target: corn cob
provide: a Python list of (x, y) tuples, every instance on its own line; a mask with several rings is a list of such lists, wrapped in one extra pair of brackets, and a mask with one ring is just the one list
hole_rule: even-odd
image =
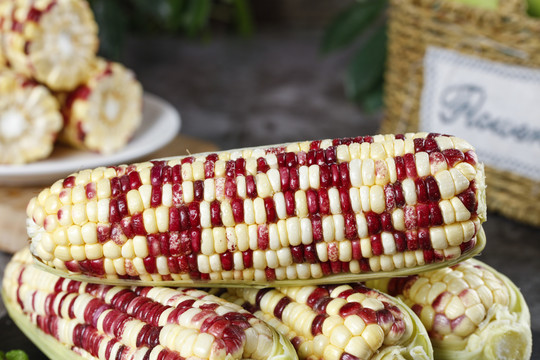
[(254, 359), (292, 360), (297, 359), (293, 346), (269, 326), (239, 306), (197, 289), (177, 289), (158, 287), (115, 287), (85, 283), (58, 277), (32, 266), (30, 253), (27, 248), (17, 253), (8, 265), (4, 276), (3, 291), (4, 300), (9, 311), (22, 330), (34, 336), (33, 341), (53, 358), (58, 358), (60, 351), (70, 359), (75, 353), (86, 359), (166, 359), (170, 360), (223, 359)]
[(62, 126), (62, 120), (57, 101), (47, 88), (32, 81), (7, 69), (2, 69), (0, 73), (0, 164), (22, 164), (38, 160), (46, 157), (52, 152), (55, 139)]
[(272, 288), (259, 289), (241, 288), (222, 290), (220, 296), (228, 301), (238, 304), (269, 324), (292, 342), (301, 360), (313, 360), (406, 359), (433, 359), (432, 347), (427, 333), (417, 316), (400, 301), (359, 284), (351, 285), (337, 285)]
[(526, 303), (518, 288), (505, 276), (478, 260), (470, 259), (452, 267), (403, 278), (382, 279), (367, 282), (368, 286), (372, 286), (402, 299), (419, 317), (427, 329), (432, 341), (437, 359), (519, 360), (530, 358), (532, 349), (532, 336), (530, 326), (530, 314)]
[(237, 150), (83, 171), (58, 181), (31, 200), (27, 208), (29, 235), (32, 239), (31, 250), (49, 269), (56, 268), (60, 274), (84, 274), (112, 283), (124, 283), (131, 278), (148, 282), (164, 281), (163, 285), (205, 281), (209, 284), (228, 284), (291, 285), (300, 280), (314, 284), (324, 277), (324, 282), (352, 282), (363, 278), (409, 274), (455, 263), (480, 251), (485, 245), (480, 223), (485, 219), (484, 181), (483, 168), (469, 143), (454, 137), (420, 133), (316, 141)]
[(3, 16), (5, 17), (3, 26), (4, 54), (13, 69), (44, 84), (54, 91), (69, 91), (73, 89), (86, 79), (88, 69), (95, 56), (98, 46), (97, 27), (91, 9), (85, 0), (5, 0)]
[(73, 91), (59, 96), (65, 125), (60, 137), (60, 140), (72, 146), (105, 154), (116, 152), (125, 146), (141, 123), (142, 117), (142, 86), (135, 78), (134, 73), (118, 63), (112, 62), (99, 58), (93, 63), (88, 80)]

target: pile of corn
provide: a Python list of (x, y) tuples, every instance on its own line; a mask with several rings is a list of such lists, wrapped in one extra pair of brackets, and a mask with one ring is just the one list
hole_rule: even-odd
[(479, 253), (486, 243), (482, 225), (486, 218), (484, 173), (472, 146), (460, 138), (440, 134), (412, 133), (403, 135), (382, 135), (284, 144), (183, 157), (80, 171), (54, 183), (32, 199), (27, 208), (30, 247), (15, 255), (6, 270), (3, 285), (3, 298), (13, 319), (38, 346), (51, 357), (101, 359), (295, 359), (326, 360), (393, 359), (528, 359), (531, 355), (532, 339), (528, 307), (522, 295), (510, 279), (471, 257)]
[(49, 157), (57, 139), (74, 147), (100, 153), (108, 154), (120, 150), (129, 140), (142, 121), (142, 88), (132, 72), (119, 63), (111, 62), (97, 56), (98, 44), (98, 28), (88, 3), (84, 0), (6, 0), (0, 2), (0, 164), (23, 164)]

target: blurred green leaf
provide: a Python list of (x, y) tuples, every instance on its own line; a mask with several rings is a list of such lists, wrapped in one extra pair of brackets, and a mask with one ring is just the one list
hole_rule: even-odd
[(381, 78), (379, 84), (375, 88), (370, 91), (362, 98), (361, 105), (365, 112), (369, 114), (373, 114), (383, 107), (384, 101), (383, 103), (384, 98), (383, 83)]
[(351, 63), (348, 68), (345, 83), (345, 89), (348, 97), (357, 101), (361, 101), (362, 97), (376, 86), (380, 84), (385, 65), (387, 40), (386, 33), (386, 26), (380, 26), (371, 34), (355, 53)]
[(121, 1), (99, 0), (92, 0), (90, 4), (94, 13), (95, 18), (99, 28), (100, 46), (100, 54), (108, 59), (117, 60), (121, 57), (121, 50), (125, 40), (125, 35), (128, 25), (128, 21), (125, 9), (121, 6), (122, 2)]
[(363, 0), (353, 4), (338, 14), (325, 31), (322, 41), (322, 52), (327, 53), (345, 47), (358, 39), (361, 34), (381, 16), (387, 6), (387, 0)]
[(5, 359), (8, 360), (29, 360), (28, 356), (24, 351), (20, 350), (10, 350), (12, 351), (8, 351), (5, 355)]
[(192, 37), (194, 36), (207, 26), (212, 6), (210, 0), (188, 0), (186, 11), (183, 17), (183, 21), (186, 31), (187, 35)]
[(248, 1), (244, 0), (232, 0), (235, 7), (236, 28), (238, 33), (243, 36), (247, 36), (252, 35), (254, 26)]

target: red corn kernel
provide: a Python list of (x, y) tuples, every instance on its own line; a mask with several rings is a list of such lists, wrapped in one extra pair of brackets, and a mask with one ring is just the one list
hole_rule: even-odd
[(173, 178), (172, 169), (169, 165), (165, 165), (162, 170), (162, 182), (163, 184), (168, 183), (172, 183)]
[(390, 213), (386, 212), (380, 214), (380, 217), (381, 227), (383, 231), (391, 231), (393, 230), (392, 217)]
[(342, 212), (347, 212), (351, 211), (351, 202), (350, 200), (348, 188), (341, 186), (339, 189), (340, 200)]
[(327, 188), (331, 186), (332, 184), (332, 174), (329, 165), (324, 164), (319, 167), (320, 179), (320, 187), (323, 188)]
[(457, 195), (458, 197), (469, 212), (474, 213), (476, 212), (477, 208), (477, 204), (476, 197), (472, 189), (470, 188)]
[(192, 164), (195, 160), (195, 158), (193, 156), (190, 156), (186, 157), (181, 160), (181, 164), (187, 164), (185, 163)]
[(336, 147), (342, 144), (342, 139), (338, 138), (334, 138), (333, 140), (332, 138), (332, 146), (335, 146)]
[(151, 185), (154, 186), (158, 186), (162, 184), (162, 170), (163, 166), (155, 164), (151, 169), (150, 174)]
[(424, 259), (425, 263), (428, 264), (433, 263), (435, 260), (435, 254), (433, 250), (425, 250), (423, 251)]
[(303, 263), (304, 261), (304, 247), (301, 243), (301, 245), (293, 246), (291, 246), (291, 252), (293, 260), (296, 263)]
[(394, 136), (396, 138), (394, 139), (405, 140), (405, 138), (404, 134), (397, 134)]
[(335, 187), (341, 186), (341, 179), (339, 165), (337, 164), (332, 164), (330, 167), (332, 183), (332, 186), (337, 186)]
[(398, 182), (399, 181), (403, 181), (406, 177), (407, 179), (407, 173), (404, 160), (402, 156), (396, 156), (394, 160), (396, 168), (396, 173)]
[(329, 293), (327, 289), (320, 287), (318, 287), (314, 289), (314, 290), (309, 296), (306, 302), (307, 305), (313, 309), (316, 304), (320, 299), (325, 297), (329, 297)]
[(174, 184), (178, 184), (182, 182), (183, 181), (181, 169), (181, 165), (180, 164), (176, 164), (172, 169), (172, 180)]
[(360, 303), (356, 302), (349, 302), (341, 307), (339, 311), (339, 315), (344, 318), (349, 317), (347, 316), (355, 315), (362, 309), (362, 305)]
[(328, 164), (332, 164), (337, 162), (337, 156), (336, 147), (332, 146), (330, 147), (328, 147), (325, 151), (326, 163)]
[(428, 227), (430, 224), (430, 208), (428, 204), (418, 204), (417, 206), (416, 204), (417, 220), (417, 226), (420, 227)]
[(152, 185), (151, 198), (151, 207), (158, 207), (160, 204), (161, 206), (162, 198), (162, 186), (160, 185)]
[(420, 152), (425, 151), (424, 148), (424, 139), (422, 138), (415, 138), (414, 140), (413, 138), (414, 148), (415, 153), (416, 153)]
[(73, 188), (75, 185), (75, 178), (74, 176), (70, 176), (65, 179), (64, 178), (63, 184), (63, 188)]
[(437, 152), (440, 150), (436, 141), (434, 138), (429, 138), (429, 137), (425, 139), (424, 144), (424, 151), (425, 151), (429, 154), (431, 154), (433, 152)]
[(319, 209), (321, 214), (329, 214), (330, 210), (330, 206), (328, 193), (326, 189), (320, 189), (318, 190), (319, 204)]
[(344, 218), (345, 232), (345, 237), (350, 240), (358, 239), (358, 235), (356, 222), (355, 215), (351, 212), (346, 212), (343, 214)]
[(316, 248), (314, 244), (311, 244), (307, 245), (303, 245), (304, 247), (304, 258), (305, 262), (310, 263), (317, 263), (318, 261), (317, 255), (316, 252)]
[(120, 223), (121, 229), (124, 235), (128, 238), (133, 238), (135, 235), (131, 223), (131, 218), (127, 217), (125, 218), (123, 218)]
[(220, 255), (221, 261), (223, 270), (228, 271), (233, 270), (233, 265), (234, 265), (233, 261), (233, 257), (232, 252), (228, 251), (225, 252), (221, 254)]
[(374, 255), (382, 255), (384, 251), (381, 239), (380, 234), (374, 234), (376, 235), (371, 235), (370, 239), (371, 243), (372, 251)]
[(221, 214), (220, 203), (218, 200), (214, 200), (210, 205), (210, 210), (211, 222), (212, 226), (222, 226)]
[(155, 257), (149, 256), (143, 259), (143, 260), (145, 268), (148, 273), (153, 274), (157, 272), (156, 266), (156, 262)]
[(267, 222), (272, 223), (273, 223), (277, 221), (277, 215), (273, 199), (270, 197), (264, 199), (265, 210), (267, 218)]
[(474, 166), (477, 164), (478, 160), (476, 153), (472, 150), (470, 150), (465, 153), (465, 161), (470, 164)]
[(284, 193), (285, 204), (286, 208), (286, 212), (288, 216), (294, 216), (295, 214), (295, 202), (294, 195), (293, 191), (289, 190), (285, 192)]
[(246, 183), (246, 192), (248, 197), (252, 199), (257, 197), (257, 191), (255, 181), (253, 176), (251, 175), (249, 175), (245, 177)]
[(233, 160), (228, 160), (226, 163), (225, 174), (227, 178), (230, 178), (235, 177), (236, 173), (235, 166), (235, 161)]
[(362, 257), (360, 242), (360, 240), (354, 240), (352, 241), (351, 242), (352, 252), (352, 256), (354, 260), (360, 260)]
[(169, 248), (169, 234), (167, 233), (160, 233), (158, 237), (159, 239), (160, 251), (162, 255), (168, 256), (170, 255)]
[(416, 230), (411, 230), (413, 231), (406, 231), (405, 234), (407, 242), (407, 249), (410, 250), (418, 250), (419, 248), (418, 238), (418, 234)]
[(289, 297), (285, 296), (279, 300), (275, 307), (273, 312), (275, 317), (281, 320), (282, 318), (283, 310), (284, 312), (285, 307), (291, 303), (291, 299)]
[(189, 230), (189, 236), (191, 240), (191, 248), (193, 253), (199, 253), (201, 248), (201, 233), (200, 229), (193, 229)]
[(279, 169), (281, 185), (281, 190), (284, 191), (288, 190), (289, 188), (289, 181), (290, 183), (289, 174), (289, 169), (285, 167), (280, 167)]
[(231, 205), (232, 210), (234, 219), (236, 223), (243, 223), (244, 221), (244, 214), (243, 201), (239, 198), (235, 198), (237, 199), (232, 200)]
[(315, 243), (322, 241), (323, 237), (322, 222), (320, 215), (316, 214), (315, 214), (311, 216), (312, 231), (313, 239)]
[(250, 249), (243, 252), (242, 253), (243, 261), (245, 269), (246, 268), (252, 268), (253, 266), (253, 259), (252, 250)]
[(213, 161), (208, 160), (208, 156), (207, 159), (204, 164), (205, 176), (206, 179), (211, 178), (213, 178), (215, 175), (214, 169), (215, 167), (215, 162)]
[(215, 162), (219, 160), (219, 155), (215, 153), (212, 153), (206, 156), (206, 160), (211, 162)]
[(418, 177), (414, 155), (410, 153), (408, 153), (403, 156), (405, 166), (406, 174), (408, 178), (415, 179)]
[(246, 163), (245, 159), (240, 157), (241, 158), (236, 159), (235, 162), (235, 175), (238, 176), (245, 176), (245, 167)]
[(299, 166), (303, 166), (307, 164), (307, 156), (306, 152), (302, 151), (300, 151), (296, 154), (298, 163)]
[(116, 199), (110, 199), (109, 206), (109, 220), (111, 223), (115, 223), (120, 222), (121, 218), (118, 207), (118, 203)]
[(135, 235), (146, 235), (147, 233), (145, 228), (144, 225), (142, 214), (136, 214), (132, 216), (131, 221), (132, 228)]
[(312, 189), (308, 189), (306, 192), (307, 204), (309, 213), (311, 214), (315, 214), (319, 211), (317, 191), (316, 193), (316, 191)]
[(275, 270), (270, 268), (266, 268), (265, 270), (266, 280), (269, 281), (275, 281), (276, 279), (276, 277)]
[(178, 208), (179, 213), (180, 223), (181, 230), (186, 230), (190, 228), (189, 213), (188, 207), (184, 205), (182, 205), (182, 206)]
[(285, 155), (285, 165), (290, 168), (292, 167), (296, 167), (298, 163), (297, 162), (297, 158), (295, 153), (293, 152), (287, 152)]
[(285, 153), (280, 153), (276, 154), (276, 155), (278, 166), (279, 168), (286, 167), (285, 162)]
[(169, 255), (177, 256), (181, 254), (181, 252), (180, 232), (176, 231), (170, 231), (169, 233), (167, 246), (168, 246), (167, 252)]
[(188, 207), (189, 213), (189, 219), (191, 227), (196, 227), (200, 225), (200, 216), (199, 203), (195, 202), (191, 202)]
[(181, 184), (177, 183), (175, 183), (174, 185), (173, 183), (172, 190), (173, 204), (177, 206), (182, 204), (184, 203), (183, 196), (183, 192)]
[(359, 260), (360, 264), (360, 267), (363, 272), (367, 272), (371, 271), (371, 268), (369, 263), (369, 259), (365, 258), (363, 258)]
[(320, 265), (321, 265), (321, 269), (324, 275), (328, 275), (332, 273), (332, 270), (329, 262), (321, 262)]
[(321, 149), (317, 149), (316, 151), (315, 149), (315, 164), (320, 166), (326, 164), (325, 154), (325, 150)]
[(386, 211), (391, 211), (396, 205), (396, 197), (394, 189), (394, 186), (391, 184), (386, 184), (384, 187), (385, 201), (386, 207)]
[(125, 243), (125, 239), (123, 236), (122, 225), (121, 227), (120, 223), (116, 223), (111, 226), (110, 239), (111, 240), (118, 245), (123, 245), (124, 241)]
[(331, 262), (335, 262), (339, 260), (339, 252), (337, 244), (335, 242), (331, 242), (327, 244), (327, 248), (328, 260)]
[(170, 207), (169, 210), (169, 231), (179, 231), (181, 230), (180, 221), (180, 217), (178, 208), (174, 207)]
[(178, 266), (180, 273), (188, 273), (190, 270), (190, 268), (187, 255), (182, 255), (177, 258)]
[(308, 166), (310, 166), (316, 163), (316, 149), (312, 149), (308, 151), (306, 155), (306, 161)]
[(462, 151), (461, 151), (457, 149), (447, 149), (442, 151), (442, 153), (446, 159), (447, 163), (450, 168), (454, 167), (456, 164), (465, 160), (465, 156)]
[(393, 234), (396, 246), (397, 253), (398, 252), (403, 252), (407, 250), (407, 240), (405, 234), (402, 232), (395, 232)]
[(204, 192), (204, 188), (203, 181), (202, 180), (198, 180), (193, 182), (194, 190), (194, 200), (197, 201), (202, 201), (203, 199)]
[(341, 181), (342, 186), (349, 187), (351, 186), (350, 182), (349, 173), (349, 168), (348, 163), (341, 163), (339, 166), (340, 169)]
[(100, 224), (100, 225), (97, 226), (97, 234), (98, 242), (100, 243), (104, 243), (110, 239), (111, 231), (111, 230), (110, 226)]
[[(198, 273), (200, 272), (198, 270), (197, 255), (194, 253), (187, 255), (187, 262), (189, 266), (190, 272), (190, 277), (193, 272)], [(197, 275), (195, 276), (199, 276), (201, 275)]]
[(110, 179), (111, 195), (113, 198), (116, 197), (122, 193), (121, 185), (120, 181), (118, 177), (115, 177)]
[(403, 191), (402, 186), (400, 181), (396, 181), (396, 183), (394, 183), (395, 203), (397, 207), (403, 207), (405, 204), (405, 200)]
[(299, 172), (298, 168), (290, 168), (289, 173), (289, 177), (290, 181), (289, 182), (289, 188), (294, 191), (295, 191), (299, 189), (300, 182), (299, 181)]
[(257, 160), (257, 171), (259, 172), (266, 173), (269, 169), (269, 167), (267, 163), (265, 158), (261, 157), (260, 156)]
[[(179, 233), (179, 239), (180, 253), (177, 255), (183, 255), (192, 253), (192, 240), (190, 236), (190, 232), (189, 230), (185, 230)], [(200, 250), (196, 248), (195, 250)], [(197, 246), (197, 244), (194, 245)]]
[(343, 263), (339, 261), (332, 261), (330, 262), (332, 271), (334, 274), (338, 274), (343, 272), (342, 267)]
[(425, 203), (429, 200), (428, 194), (427, 187), (423, 179), (419, 178), (415, 179), (415, 184), (417, 196), (417, 201), (420, 203)]
[(149, 234), (147, 237), (147, 243), (149, 256), (155, 257), (161, 255), (161, 247), (159, 241), (159, 240), (156, 234)]
[(367, 308), (361, 308), (357, 313), (357, 315), (361, 317), (367, 325), (368, 324), (373, 324), (377, 323), (377, 318), (376, 313), (373, 309)]
[(324, 322), (328, 315), (324, 314), (318, 314), (314, 319), (311, 325), (311, 332), (313, 336), (318, 336), (316, 335), (322, 334), (322, 327)]
[(439, 207), (438, 203), (431, 203), (429, 204), (430, 218), (430, 224), (434, 226), (442, 225), (443, 223), (443, 218), (442, 213)]
[(90, 182), (92, 183), (88, 183), (85, 187), (85, 190), (87, 199), (91, 200), (92, 199), (96, 196), (96, 185), (94, 182)]
[(310, 143), (310, 150), (312, 150), (320, 148), (320, 145), (321, 141), (319, 140), (315, 140)]
[(430, 249), (432, 248), (430, 240), (430, 236), (429, 231), (427, 228), (422, 228), (418, 230), (418, 239), (419, 245), (421, 249)]
[(434, 177), (430, 175), (425, 178), (425, 184), (429, 200), (432, 201), (437, 202), (441, 199), (439, 188), (437, 183)]
[(380, 232), (381, 230), (381, 224), (379, 215), (373, 212), (369, 212), (365, 214), (365, 215), (368, 228), (368, 232), (372, 235)]
[(237, 194), (236, 193), (237, 189), (236, 182), (235, 178), (226, 178), (225, 181), (225, 196), (231, 199), (235, 198)]
[(405, 228), (409, 230), (418, 228), (417, 227), (417, 214), (416, 210), (414, 206), (405, 206), (404, 212), (404, 216)]
[(133, 171), (128, 174), (130, 185), (130, 189), (138, 189), (142, 184), (139, 173), (137, 171)]
[(269, 235), (268, 228), (266, 224), (262, 224), (264, 225), (258, 225), (257, 230), (258, 249), (262, 250), (266, 250), (268, 248), (269, 244)]
[(460, 245), (460, 249), (462, 254), (467, 252), (473, 248), (476, 244), (476, 242), (474, 238), (470, 240), (461, 244)]

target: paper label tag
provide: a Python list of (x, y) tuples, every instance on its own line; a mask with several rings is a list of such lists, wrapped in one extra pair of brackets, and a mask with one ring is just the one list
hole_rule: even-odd
[(454, 135), (469, 141), (475, 148), (480, 160), (491, 167), (512, 172), (540, 182), (540, 70), (494, 62), (431, 46), (427, 50), (424, 60), (424, 86), (422, 93), (420, 115), (420, 130)]

